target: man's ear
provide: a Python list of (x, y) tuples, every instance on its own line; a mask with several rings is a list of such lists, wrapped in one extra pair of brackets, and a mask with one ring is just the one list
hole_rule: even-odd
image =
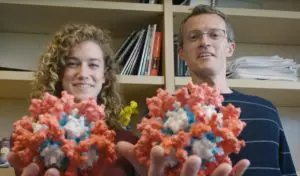
[(184, 50), (183, 47), (179, 47), (178, 50), (179, 55), (180, 59), (185, 60)]
[(227, 56), (228, 57), (229, 57), (233, 56), (236, 46), (237, 45), (233, 42), (229, 42), (231, 43), (228, 43)]

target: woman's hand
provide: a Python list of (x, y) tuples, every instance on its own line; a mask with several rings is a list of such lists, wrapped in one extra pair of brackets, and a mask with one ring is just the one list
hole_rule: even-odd
[[(39, 172), (39, 167), (36, 163), (32, 163), (25, 167), (23, 166), (22, 165), (20, 161), (16, 155), (12, 152), (10, 152), (8, 156), (8, 160), (11, 166), (14, 167), (15, 171), (17, 176), (38, 176), (40, 171)], [(50, 168), (45, 172), (45, 176), (60, 176), (60, 174), (58, 170), (53, 168)]]
[[(134, 147), (131, 143), (121, 141), (117, 145), (117, 149), (120, 155), (124, 156), (134, 167), (137, 172), (142, 176), (164, 176), (164, 150), (160, 146), (156, 146), (152, 149), (151, 154), (151, 163), (149, 168), (146, 167), (138, 163), (135, 156), (133, 151)], [(224, 163), (217, 167), (211, 176), (242, 176), (245, 170), (249, 167), (250, 163), (248, 160), (245, 159), (240, 161), (232, 168), (231, 165)], [(11, 166), (14, 167), (17, 176), (39, 176), (39, 168), (36, 163), (32, 163), (25, 167), (22, 166), (20, 161), (13, 152), (10, 152), (8, 156), (8, 160)], [(190, 156), (186, 161), (181, 172), (181, 176), (196, 176), (200, 168), (201, 163), (201, 159), (196, 156)], [(46, 171), (45, 176), (60, 176), (59, 170), (51, 168)]]

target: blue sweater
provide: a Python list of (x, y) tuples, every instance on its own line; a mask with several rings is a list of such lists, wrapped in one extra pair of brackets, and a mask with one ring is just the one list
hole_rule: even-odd
[(296, 175), (295, 169), (285, 135), (276, 109), (272, 103), (260, 97), (247, 95), (236, 91), (230, 94), (223, 94), (225, 100), (223, 105), (230, 103), (237, 107), (241, 107), (241, 114), (240, 118), (248, 124), (238, 138), (245, 140), (246, 146), (241, 150), (239, 154), (232, 154), (230, 157), (234, 164), (240, 160), (246, 158), (250, 160), (251, 164), (243, 176), (292, 176)]

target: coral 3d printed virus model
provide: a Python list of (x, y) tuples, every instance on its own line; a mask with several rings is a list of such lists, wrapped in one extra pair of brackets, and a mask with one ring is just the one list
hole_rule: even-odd
[(61, 171), (61, 175), (71, 176), (75, 176), (79, 174), (87, 175), (89, 173), (99, 172), (102, 165), (106, 162), (111, 163), (116, 159), (115, 142), (114, 144), (115, 135), (115, 131), (109, 130), (105, 122), (105, 118), (104, 106), (98, 106), (95, 100), (91, 99), (77, 103), (74, 100), (74, 96), (67, 94), (64, 90), (60, 99), (47, 93), (45, 93), (42, 99), (33, 99), (29, 109), (31, 116), (25, 116), (14, 123), (14, 130), (12, 136), (13, 145), (12, 150), (19, 158), (25, 166), (32, 162), (38, 163), (41, 171), (51, 167), (57, 168)]
[(165, 163), (165, 175), (171, 176), (175, 175), (179, 175), (185, 160), (191, 155), (196, 155), (203, 159), (198, 176), (210, 175), (218, 165), (225, 162), (231, 164), (231, 159), (227, 156), (231, 153), (238, 153), (245, 144), (245, 142), (237, 139), (246, 124), (239, 119), (240, 113), (240, 109), (230, 104), (222, 107), (223, 97), (218, 90), (205, 84), (197, 85), (190, 83), (185, 86), (177, 90), (174, 95), (162, 89), (157, 89), (157, 95), (151, 98), (147, 98), (146, 102), (149, 112), (147, 117), (144, 117), (137, 127), (141, 135), (140, 139), (135, 146), (135, 153), (138, 160), (141, 164), (150, 166), (150, 153), (153, 146), (158, 145), (163, 146), (166, 158)]

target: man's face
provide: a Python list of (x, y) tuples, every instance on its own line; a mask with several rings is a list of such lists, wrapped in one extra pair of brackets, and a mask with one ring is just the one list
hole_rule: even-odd
[(182, 34), (183, 46), (179, 50), (179, 52), (181, 59), (185, 60), (191, 72), (192, 76), (196, 74), (197, 75), (203, 77), (211, 76), (215, 76), (219, 74), (224, 74), (225, 77), (226, 69), (226, 58), (232, 56), (235, 48), (235, 44), (227, 41), (226, 28), (225, 22), (222, 18), (215, 14), (202, 14), (189, 18), (183, 25), (182, 30)]

